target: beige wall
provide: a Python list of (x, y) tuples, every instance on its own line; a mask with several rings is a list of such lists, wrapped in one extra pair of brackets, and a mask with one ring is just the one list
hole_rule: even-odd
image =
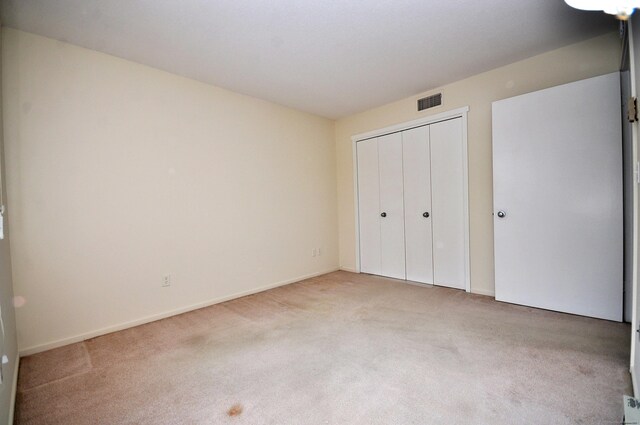
[[(4, 222), (4, 239), (0, 240), (0, 303), (2, 320), (4, 327), (4, 335), (0, 341), (0, 355), (7, 355), (9, 360), (8, 364), (2, 366), (3, 382), (0, 386), (0, 424), (12, 423), (13, 411), (14, 407), (13, 403), (15, 395), (13, 382), (17, 379), (18, 354), (15, 313), (13, 302), (13, 293), (9, 227), (8, 216), (12, 213), (11, 208), (12, 204), (7, 202), (5, 163), (3, 151), (2, 111), (0, 107), (0, 178), (2, 182), (1, 188), (3, 195), (3, 199), (6, 210)], [(0, 90), (0, 99), (2, 94)]]
[[(238, 295), (342, 267), (349, 270), (355, 267), (352, 135), (427, 116), (414, 110), (416, 98), (442, 90), (445, 103), (432, 114), (470, 105), (468, 129), (472, 292), (494, 293), (491, 167), (491, 101), (618, 70), (620, 41), (614, 33), (509, 65), (450, 85), (333, 122), (89, 50), (15, 30), (3, 29), (4, 108), (9, 200), (12, 222), (13, 275), (16, 294), (26, 298), (26, 305), (18, 310), (19, 346), (25, 354)], [(172, 287), (160, 287), (164, 274), (172, 274)], [(311, 257), (312, 248), (322, 248), (322, 256)]]
[[(9, 196), (12, 218), (13, 277), (16, 294), (26, 298), (26, 304), (17, 311), (20, 350), (29, 353), (243, 293), (337, 269), (337, 209), (334, 122), (92, 51), (12, 29), (3, 29), (3, 53), (5, 128)], [(160, 287), (164, 274), (172, 274), (172, 287)], [(321, 248), (322, 256), (311, 257), (312, 248)]]
[(351, 271), (355, 268), (355, 230), (352, 144), (349, 138), (353, 135), (408, 121), (430, 114), (416, 112), (416, 100), (430, 93), (443, 91), (443, 106), (433, 110), (433, 114), (469, 105), (468, 127), (471, 288), (472, 292), (494, 295), (492, 192), (491, 105), (493, 101), (590, 77), (618, 71), (620, 61), (620, 42), (617, 32), (553, 51), (506, 66), (427, 92), (338, 120), (336, 124), (336, 141), (338, 185), (340, 266)]

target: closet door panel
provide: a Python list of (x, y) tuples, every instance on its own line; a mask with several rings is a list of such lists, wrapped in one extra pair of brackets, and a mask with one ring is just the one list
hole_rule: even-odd
[(378, 146), (377, 139), (371, 139), (357, 143), (358, 200), (359, 206), (360, 269), (364, 273), (381, 274), (381, 244), (380, 221), (380, 192), (378, 158)]
[(465, 289), (465, 240), (463, 147), (462, 119), (457, 118), (429, 125), (431, 156), (433, 248), (434, 274), (434, 283), (438, 285)]
[(430, 167), (429, 126), (424, 126), (402, 132), (404, 180), (405, 235), (406, 251), (406, 279), (412, 281), (433, 284), (432, 232), (431, 221), (431, 182)]
[(400, 133), (386, 135), (378, 138), (378, 157), (380, 184), (380, 209), (381, 275), (399, 279), (405, 279), (405, 255), (403, 191), (402, 138)]

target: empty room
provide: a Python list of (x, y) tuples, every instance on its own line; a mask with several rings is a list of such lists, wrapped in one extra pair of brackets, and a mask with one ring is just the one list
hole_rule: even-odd
[(640, 132), (637, 96), (640, 89), (640, 12), (640, 1), (626, 0), (343, 0), (0, 0), (0, 424), (605, 424), (640, 423)]

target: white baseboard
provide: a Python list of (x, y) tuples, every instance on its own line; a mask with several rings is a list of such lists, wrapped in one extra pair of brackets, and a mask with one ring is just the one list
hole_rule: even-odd
[(12, 386), (9, 410), (8, 421), (8, 425), (12, 425), (14, 423), (15, 401), (16, 403), (17, 389), (18, 375), (19, 369), (20, 355), (16, 354), (14, 365), (14, 369)]
[(348, 267), (345, 267), (341, 266), (338, 270), (345, 271), (353, 273), (359, 273), (356, 269)]
[[(495, 292), (492, 290), (481, 289), (477, 289), (471, 288), (471, 293), (493, 297), (495, 298)], [(355, 269), (350, 267), (340, 266), (339, 270), (354, 273), (361, 273)], [(417, 284), (417, 285), (421, 286), (425, 286), (422, 284)], [(412, 282), (406, 281), (410, 284)]]
[(495, 297), (495, 291), (483, 289), (479, 289), (471, 288), (471, 293), (475, 294), (484, 295), (486, 296)]
[(329, 269), (289, 279), (257, 288), (214, 299), (180, 308), (111, 326), (50, 342), (22, 349), (18, 352), (21, 357), (82, 341), (110, 333), (137, 326), (180, 314), (206, 307), (241, 297), (261, 292), (307, 279), (339, 270), (336, 266)]

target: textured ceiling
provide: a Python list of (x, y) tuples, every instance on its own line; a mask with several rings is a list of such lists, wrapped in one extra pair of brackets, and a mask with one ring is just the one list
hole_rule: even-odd
[(421, 92), (500, 66), (617, 29), (614, 17), (597, 12), (584, 12), (571, 9), (561, 0), (233, 0), (3, 0), (2, 11), (3, 25), (68, 42), (325, 117), (338, 118)]

